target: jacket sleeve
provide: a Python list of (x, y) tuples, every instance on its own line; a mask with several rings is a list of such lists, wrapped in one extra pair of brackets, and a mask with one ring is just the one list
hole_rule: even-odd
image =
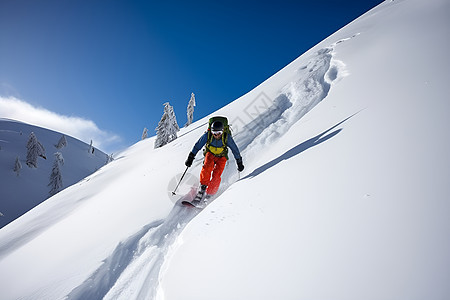
[(236, 160), (240, 159), (241, 157), (240, 152), (234, 140), (231, 135), (227, 138), (227, 146), (231, 149)]
[(196, 155), (201, 148), (206, 144), (208, 136), (208, 132), (205, 132), (199, 139), (195, 144), (191, 152), (195, 155)]

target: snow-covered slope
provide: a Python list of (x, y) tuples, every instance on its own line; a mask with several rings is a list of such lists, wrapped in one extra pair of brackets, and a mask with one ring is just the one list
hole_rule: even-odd
[[(7, 224), (48, 198), (50, 190), (49, 179), (54, 161), (54, 153), (60, 152), (64, 159), (64, 163), (61, 167), (61, 171), (63, 183), (63, 188), (68, 187), (94, 172), (106, 163), (107, 155), (96, 149), (93, 153), (89, 153), (90, 146), (69, 136), (65, 136), (67, 145), (59, 149), (55, 147), (64, 134), (47, 129), (8, 119), (0, 119), (0, 195), (1, 199), (0, 208), (1, 215), (0, 220), (0, 228)], [(44, 148), (46, 160), (39, 156), (37, 162), (37, 168), (31, 168), (26, 165), (27, 153), (27, 142), (32, 131)], [(18, 156), (21, 167), (17, 175), (13, 170)]]
[[(448, 128), (450, 122), (446, 115), (449, 110), (445, 82), (447, 78), (450, 4), (447, 0), (386, 1), (317, 45), (255, 89), (213, 114), (227, 115), (233, 125), (235, 139), (242, 152), (246, 169), (239, 175), (232, 159), (227, 166), (219, 196), (201, 212), (179, 206), (169, 195), (184, 168), (184, 161), (193, 144), (206, 128), (206, 118), (182, 129), (177, 140), (161, 148), (153, 149), (154, 138), (142, 141), (129, 148), (117, 159), (83, 181), (68, 188), (0, 230), (0, 299), (363, 299), (445, 299), (450, 297), (450, 249), (449, 230), (450, 168)], [(202, 160), (199, 154), (178, 194), (188, 193), (200, 171)]]

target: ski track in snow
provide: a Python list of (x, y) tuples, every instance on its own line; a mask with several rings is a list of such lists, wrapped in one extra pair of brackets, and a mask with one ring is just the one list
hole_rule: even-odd
[(155, 294), (158, 280), (159, 270), (164, 260), (164, 256), (170, 246), (179, 234), (179, 231), (199, 212), (193, 209), (187, 209), (177, 203), (164, 221), (157, 221), (144, 226), (140, 231), (119, 244), (110, 256), (104, 260), (102, 265), (81, 285), (73, 290), (66, 299), (129, 299), (133, 297), (140, 299), (153, 299)]
[(293, 124), (294, 124), (328, 95), (332, 83), (339, 80), (346, 75), (345, 66), (342, 62), (333, 59), (333, 55), (334, 47), (358, 35), (355, 35), (349, 38), (340, 40), (331, 46), (320, 50), (313, 55), (307, 64), (300, 67), (297, 71), (297, 80), (285, 85), (281, 90), (280, 94), (275, 98), (271, 107), (250, 122), (239, 132), (233, 137), (243, 152), (251, 153), (257, 149), (254, 148), (261, 148), (279, 138), (286, 133)]
[[(145, 226), (138, 232), (119, 244), (114, 251), (88, 279), (70, 292), (66, 299), (156, 299), (159, 287), (159, 275), (161, 268), (171, 249), (176, 246), (176, 241), (179, 235), (188, 223), (201, 211), (185, 207), (180, 204), (183, 199), (192, 199), (195, 189), (189, 194), (179, 200), (165, 220), (153, 222)], [(239, 132), (234, 136), (243, 156), (281, 137), (296, 122), (328, 95), (332, 82), (342, 78), (345, 74), (345, 68), (343, 63), (333, 59), (333, 50), (336, 45), (354, 37), (341, 40), (326, 48), (321, 49), (312, 56), (307, 64), (298, 69), (297, 80), (284, 86), (277, 97), (264, 113), (250, 122)], [(229, 167), (224, 171), (222, 184), (216, 198), (237, 180), (235, 168)], [(232, 157), (228, 163), (233, 164)], [(238, 134), (245, 131), (247, 134)]]

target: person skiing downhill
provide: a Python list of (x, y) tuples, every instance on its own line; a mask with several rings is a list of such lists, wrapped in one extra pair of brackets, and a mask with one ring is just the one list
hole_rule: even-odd
[(239, 150), (231, 135), (228, 128), (227, 119), (224, 117), (215, 117), (210, 119), (208, 131), (203, 134), (195, 144), (185, 163), (187, 167), (191, 166), (196, 155), (201, 148), (205, 146), (203, 166), (200, 175), (200, 183), (201, 185), (197, 195), (192, 202), (193, 205), (199, 204), (206, 191), (206, 199), (217, 193), (220, 185), (222, 174), (228, 159), (228, 147), (231, 149), (236, 160), (237, 166), (239, 172), (243, 171), (244, 167)]

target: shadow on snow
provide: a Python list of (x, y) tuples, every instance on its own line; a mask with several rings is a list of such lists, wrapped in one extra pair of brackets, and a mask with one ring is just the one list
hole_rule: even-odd
[(355, 115), (350, 116), (328, 129), (316, 136), (312, 138), (297, 145), (275, 159), (254, 170), (254, 171), (249, 174), (241, 179), (242, 180), (255, 177), (276, 165), (281, 162), (289, 159), (299, 154), (332, 138), (342, 131), (342, 129), (333, 130), (337, 127)]

